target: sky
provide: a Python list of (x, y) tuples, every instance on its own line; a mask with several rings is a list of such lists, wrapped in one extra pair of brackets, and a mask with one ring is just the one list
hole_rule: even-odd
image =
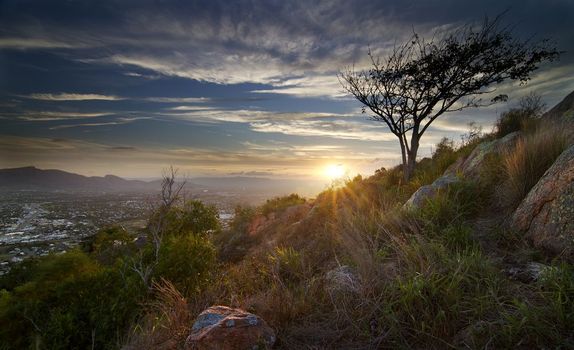
[(512, 82), (500, 85), (497, 93), (508, 93), (509, 101), (486, 108), (449, 113), (436, 120), (421, 141), (420, 157), (428, 156), (443, 135), (458, 140), (472, 120), (489, 132), (500, 113), (516, 104), (522, 96), (535, 91), (551, 107), (574, 89), (574, 0), (518, 1), (410, 0), (246, 1), (106, 1), (0, 0), (0, 168), (31, 166), (61, 169), (87, 175), (113, 174), (130, 178), (154, 178), (171, 165), (190, 176), (261, 176), (283, 178), (321, 178), (327, 168), (342, 164), (349, 176), (359, 173), (369, 176), (375, 169), (400, 163), (399, 145), (383, 124), (372, 121), (362, 112), (360, 103), (344, 93), (336, 74), (346, 67), (368, 68), (368, 48), (383, 58), (395, 44), (408, 39), (414, 31), (425, 37), (508, 11), (503, 19), (518, 38), (534, 40), (549, 38), (563, 53), (559, 61), (543, 65), (525, 87)]

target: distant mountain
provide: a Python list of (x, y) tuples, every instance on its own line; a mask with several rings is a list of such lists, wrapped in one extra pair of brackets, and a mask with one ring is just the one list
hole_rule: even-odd
[(135, 191), (157, 189), (157, 186), (147, 182), (136, 180), (128, 180), (112, 175), (108, 175), (101, 177), (95, 176), (89, 177), (60, 170), (51, 169), (45, 170), (31, 166), (29, 167), (7, 169), (0, 169), (0, 189), (5, 190), (71, 190), (94, 191), (104, 191), (108, 190), (119, 191)]
[[(54, 190), (76, 191), (158, 191), (161, 187), (161, 180), (146, 181), (125, 179), (112, 175), (90, 177), (55, 169), (44, 170), (31, 166), (19, 168), (0, 169), (0, 191), (37, 190), (56, 191)], [(202, 177), (187, 179), (185, 188), (191, 192), (206, 190), (210, 191), (251, 192), (264, 193), (270, 196), (295, 192), (302, 194), (311, 195), (324, 188), (324, 184), (316, 181), (309, 181), (242, 176), (233, 177)]]

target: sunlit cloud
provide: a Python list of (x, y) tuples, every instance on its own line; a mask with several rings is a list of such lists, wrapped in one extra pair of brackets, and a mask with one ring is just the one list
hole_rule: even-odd
[(182, 111), (186, 112), (193, 111), (202, 111), (211, 110), (215, 109), (215, 107), (203, 106), (175, 106), (177, 107), (173, 107), (169, 108), (169, 110), (176, 111)]

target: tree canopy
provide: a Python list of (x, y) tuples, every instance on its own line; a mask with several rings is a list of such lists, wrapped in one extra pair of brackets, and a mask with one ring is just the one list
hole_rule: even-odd
[(409, 180), (414, 170), (420, 139), (434, 121), (446, 112), (458, 111), (506, 100), (507, 95), (500, 95), (483, 102), (482, 95), (494, 93), (493, 85), (509, 80), (516, 80), (525, 84), (541, 62), (556, 60), (560, 53), (545, 40), (535, 42), (529, 40), (523, 41), (516, 38), (509, 27), (500, 27), (500, 16), (492, 20), (485, 19), (481, 26), (467, 24), (449, 33), (426, 39), (415, 33), (409, 41), (395, 46), (389, 56), (383, 58), (376, 56), (370, 51), (371, 67), (365, 70), (355, 70), (353, 66), (340, 73), (340, 80), (345, 90), (363, 104), (363, 111), (372, 111), (372, 119), (386, 124), (389, 129), (399, 140), (402, 156), (404, 178)]

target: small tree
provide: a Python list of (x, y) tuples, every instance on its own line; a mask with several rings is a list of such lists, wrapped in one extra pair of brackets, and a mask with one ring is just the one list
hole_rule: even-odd
[(161, 184), (161, 188), (159, 204), (153, 203), (150, 211), (153, 217), (148, 226), (148, 231), (153, 249), (153, 258), (149, 262), (145, 257), (145, 251), (141, 249), (137, 256), (133, 258), (131, 269), (139, 275), (143, 283), (151, 289), (152, 283), (151, 278), (155, 268), (158, 264), (160, 260), (160, 253), (168, 221), (168, 215), (173, 207), (175, 206), (185, 185), (185, 181), (178, 183), (176, 182), (177, 170), (171, 167), (164, 172)]
[[(372, 119), (386, 124), (390, 130), (399, 140), (402, 158), (404, 180), (409, 180), (415, 170), (416, 158), (421, 138), (433, 121), (445, 113), (485, 105), (479, 95), (495, 92), (487, 87), (509, 80), (517, 80), (524, 84), (530, 79), (530, 75), (542, 61), (551, 61), (558, 58), (559, 52), (548, 44), (547, 39), (539, 42), (521, 41), (514, 38), (510, 29), (499, 27), (500, 15), (490, 22), (487, 18), (479, 29), (469, 23), (447, 35), (426, 40), (415, 34), (405, 43), (395, 47), (389, 56), (383, 59), (374, 56), (370, 50), (368, 54), (371, 60), (371, 69), (358, 71), (351, 67), (339, 73), (339, 79), (344, 89), (363, 104), (363, 113), (368, 109), (373, 113)], [(500, 95), (485, 104), (507, 100), (507, 95)]]

